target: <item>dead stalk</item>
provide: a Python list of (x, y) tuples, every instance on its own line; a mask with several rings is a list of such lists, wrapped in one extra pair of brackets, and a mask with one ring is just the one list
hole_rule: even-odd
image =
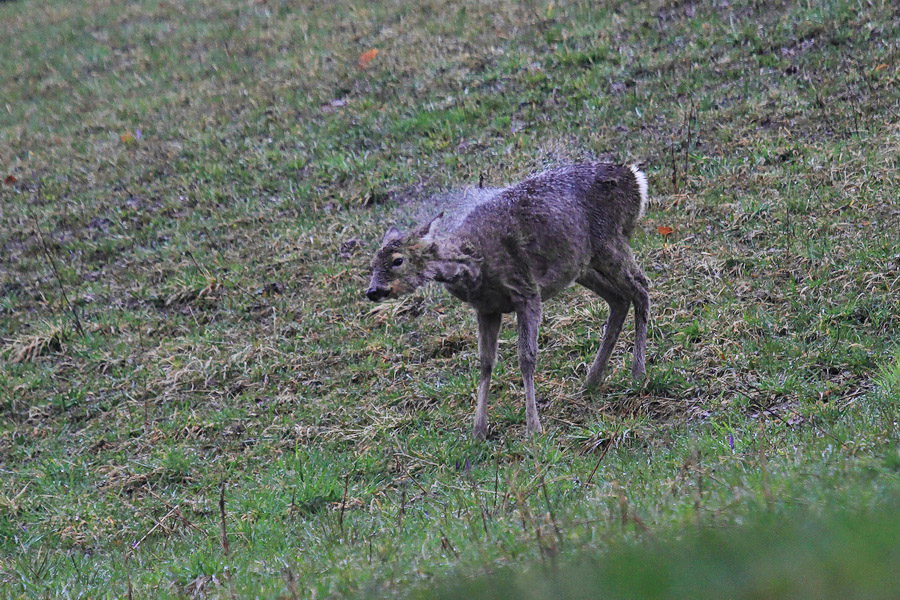
[(543, 493), (549, 516), (557, 538), (557, 542), (559, 546), (562, 546), (562, 536), (550, 501), (544, 476), (542, 473), (540, 479), (541, 486)]
[(223, 477), (220, 483), (219, 505), (221, 534), (221, 542), (224, 553), (226, 557), (229, 555), (229, 544), (227, 536), (226, 523), (225, 498), (225, 480)]
[(701, 462), (701, 454), (699, 450), (697, 450), (694, 457), (696, 472), (696, 484), (697, 484), (695, 501), (694, 504), (695, 516), (698, 523), (701, 521), (702, 499), (703, 489), (703, 470)]
[(478, 490), (474, 477), (469, 472), (468, 476), (474, 497), (476, 498), (479, 505), (483, 528), (486, 536), (490, 537), (490, 535), (487, 520), (487, 509), (482, 497)]
[(692, 141), (692, 124), (695, 119), (695, 115), (693, 97), (691, 100), (689, 111), (685, 118), (685, 125), (687, 132), (687, 137), (684, 152), (684, 171), (683, 169), (684, 176), (683, 178), (686, 184), (689, 171), (689, 152)]
[(453, 554), (455, 558), (459, 559), (459, 554), (458, 552), (449, 540), (443, 530), (440, 530), (441, 534), (441, 547), (445, 550), (449, 550)]
[(124, 565), (126, 573), (127, 583), (127, 600), (133, 600), (133, 588), (130, 569), (129, 564), (131, 555), (131, 551), (126, 551)]
[(183, 523), (196, 531), (202, 533), (202, 529), (195, 525), (182, 514), (180, 508), (169, 503), (164, 499), (148, 488), (148, 493), (165, 505), (168, 510), (174, 510), (177, 517), (182, 520)]
[[(85, 332), (76, 309), (69, 299), (60, 273), (54, 257), (47, 244), (41, 231), (39, 223), (35, 214), (31, 212), (31, 216), (34, 223), (35, 232), (42, 247), (43, 252), (47, 259), (50, 265), (64, 301), (72, 317), (76, 329), (81, 336), (85, 336)], [(42, 189), (40, 181), (37, 187), (37, 193), (39, 202), (43, 203)]]
[(593, 469), (587, 481), (587, 485), (590, 485), (596, 472), (609, 450), (615, 442), (618, 435), (618, 431), (616, 431), (610, 439), (604, 448)]
[(521, 520), (522, 520), (523, 531), (528, 532), (527, 524), (530, 524), (533, 529), (535, 542), (538, 547), (542, 560), (554, 554), (545, 543), (540, 526), (534, 518), (527, 505), (526, 500), (522, 493), (517, 491), (515, 495), (516, 501), (519, 508)]
[(165, 530), (166, 529), (164, 525), (165, 520), (175, 513), (177, 511), (177, 507), (171, 509), (160, 519), (156, 522), (152, 528), (148, 531), (136, 542), (135, 542), (133, 547), (136, 548), (140, 546), (140, 544), (156, 530), (161, 528)]
[[(142, 398), (144, 427), (145, 431), (149, 429), (149, 391), (147, 387), (147, 377), (148, 377), (146, 369), (143, 369), (143, 386), (144, 388)], [(139, 344), (141, 360), (143, 363), (144, 351), (144, 345), (142, 327), (139, 325), (138, 330)]]
[(497, 515), (498, 495), (499, 473), (500, 462), (499, 454), (496, 457), (495, 477), (493, 495), (494, 493), (494, 500), (491, 515)]
[(406, 484), (405, 479), (401, 485), (401, 501), (397, 519), (397, 525), (398, 529), (401, 529), (403, 525), (403, 519), (405, 514), (406, 492)]
[(671, 166), (671, 180), (673, 192), (677, 194), (679, 190), (678, 187), (678, 181), (677, 166), (674, 147), (674, 140), (669, 149), (670, 158)]
[(346, 474), (344, 480), (344, 485), (341, 504), (339, 515), (339, 530), (342, 538), (344, 534), (344, 515), (346, 507), (348, 489), (349, 481), (349, 474)]
[(298, 600), (299, 596), (297, 590), (296, 580), (293, 571), (289, 567), (285, 567), (282, 573), (289, 593), (292, 600)]

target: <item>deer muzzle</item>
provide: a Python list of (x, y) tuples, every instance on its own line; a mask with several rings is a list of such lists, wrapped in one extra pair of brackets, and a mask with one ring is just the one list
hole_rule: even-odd
[(366, 292), (366, 297), (373, 302), (377, 302), (383, 299), (389, 295), (389, 290), (380, 287), (372, 286)]

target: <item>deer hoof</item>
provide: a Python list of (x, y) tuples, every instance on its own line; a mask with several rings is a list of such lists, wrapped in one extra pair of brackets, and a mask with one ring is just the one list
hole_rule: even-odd
[(593, 381), (589, 380), (585, 382), (582, 388), (582, 393), (587, 394), (593, 393), (599, 389), (602, 383), (602, 379), (598, 380)]
[(529, 436), (534, 437), (538, 436), (538, 435), (542, 434), (543, 430), (541, 425), (539, 421), (532, 423), (527, 424), (527, 432)]

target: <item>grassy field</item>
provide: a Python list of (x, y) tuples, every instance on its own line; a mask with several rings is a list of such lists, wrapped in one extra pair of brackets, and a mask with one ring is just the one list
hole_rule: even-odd
[[(678, 540), (683, 532), (838, 511), (891, 515), (900, 489), (897, 418), (900, 395), (900, 14), (888, 1), (729, 2), (375, 2), (22, 0), (0, 3), (0, 566), (0, 596), (36, 598), (301, 597), (428, 595), (432, 582), (621, 551), (655, 553), (648, 540)], [(474, 315), (435, 286), (377, 308), (364, 300), (368, 261), (386, 227), (438, 210), (427, 198), (466, 184), (503, 185), (549, 165), (608, 154), (646, 164), (652, 205), (632, 245), (653, 286), (647, 381), (635, 383), (628, 372), (631, 329), (625, 328), (607, 384), (589, 397), (578, 391), (600, 339), (606, 306), (578, 287), (546, 305), (536, 380), (545, 435), (528, 441), (512, 320), (506, 319), (492, 394), (490, 439), (479, 443), (469, 436), (477, 375)]]

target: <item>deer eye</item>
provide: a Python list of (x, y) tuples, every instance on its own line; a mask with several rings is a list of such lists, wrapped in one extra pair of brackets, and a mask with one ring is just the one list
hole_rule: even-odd
[(400, 257), (396, 258), (392, 261), (392, 266), (394, 267), (398, 267), (402, 265), (403, 263), (403, 258)]

